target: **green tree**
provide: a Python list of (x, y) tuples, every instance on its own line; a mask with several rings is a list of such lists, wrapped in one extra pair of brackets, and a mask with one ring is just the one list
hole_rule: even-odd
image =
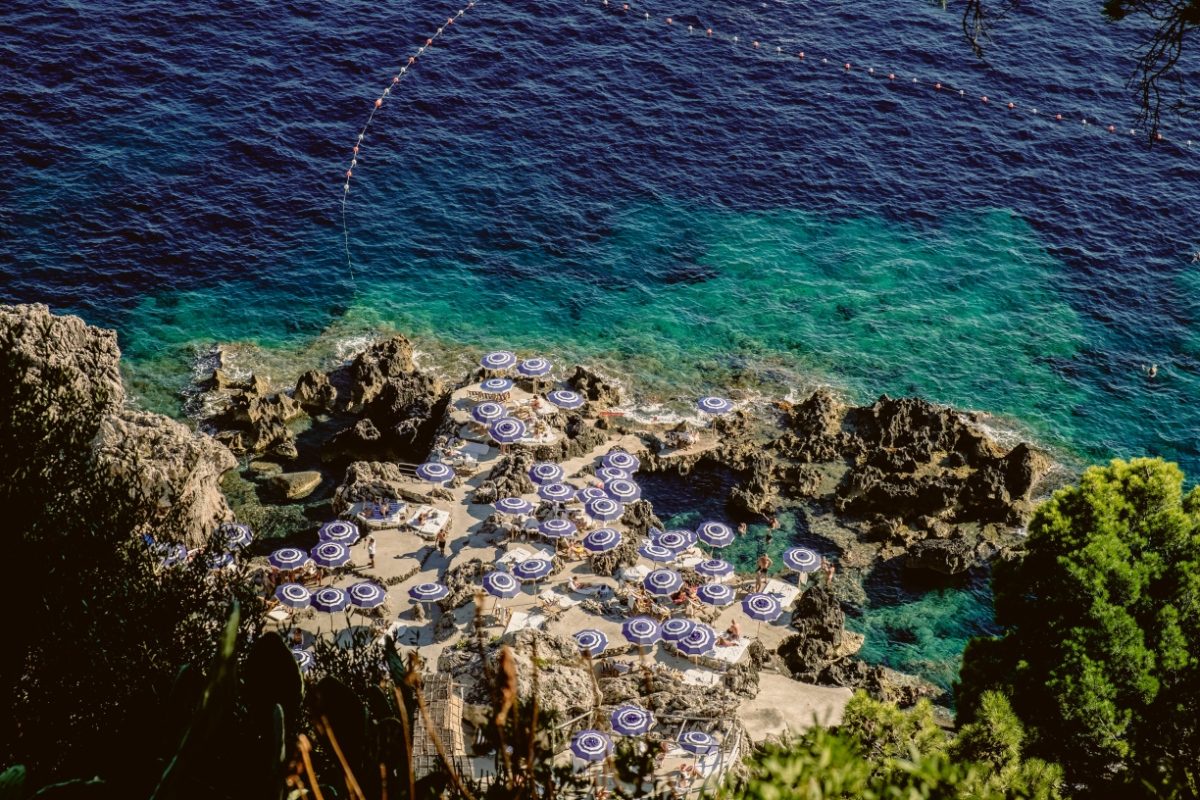
[(987, 690), (1005, 693), (1029, 733), (1031, 752), (1063, 764), (1070, 779), (1098, 791), (1106, 786), (1127, 785), (1149, 793), (1194, 795), (1200, 792), (1200, 671), (1200, 489), (1183, 494), (1183, 473), (1174, 465), (1155, 459), (1139, 459), (1086, 470), (1078, 486), (1060, 490), (1033, 515), (1025, 557), (997, 568), (994, 578), (998, 620), (1007, 630), (1001, 638), (972, 641), (965, 654), (959, 693), (960, 719), (969, 722), (995, 716)]

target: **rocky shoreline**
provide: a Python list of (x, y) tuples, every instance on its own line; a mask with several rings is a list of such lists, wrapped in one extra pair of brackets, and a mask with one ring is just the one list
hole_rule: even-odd
[[(878, 697), (907, 704), (942, 691), (923, 681), (855, 658), (863, 637), (845, 630), (845, 610), (857, 601), (850, 587), (881, 565), (901, 563), (908, 570), (954, 576), (1015, 552), (1050, 460), (1026, 443), (1006, 449), (990, 438), (975, 416), (913, 398), (882, 398), (867, 406), (851, 406), (829, 390), (818, 390), (799, 403), (738, 410), (713, 422), (706, 447), (674, 446), (689, 426), (640, 425), (609, 411), (622, 403), (619, 386), (584, 367), (575, 367), (563, 381), (588, 400), (580, 412), (557, 411), (545, 420), (560, 436), (551, 444), (518, 447), (498, 458), (470, 491), (470, 503), (481, 504), (533, 490), (526, 473), (533, 460), (576, 460), (619, 438), (637, 443), (644, 471), (684, 477), (698, 470), (721, 469), (737, 477), (725, 501), (731, 521), (760, 521), (785, 509), (800, 510), (810, 530), (826, 539), (842, 573), (830, 589), (813, 583), (792, 606), (788, 634), (768, 651), (759, 646), (720, 691), (694, 697), (681, 689), (668, 703), (699, 703), (716, 714), (756, 691), (758, 670), (776, 671), (806, 683), (865, 688)], [(154, 500), (145, 509), (146, 532), (167, 508), (182, 509), (187, 544), (198, 544), (220, 523), (234, 517), (225, 493), (235, 496), (239, 517), (259, 528), (302, 537), (359, 501), (379, 496), (403, 498), (413, 489), (401, 465), (424, 461), (433, 448), (459, 431), (451, 399), (481, 376), (473, 372), (454, 385), (417, 365), (410, 340), (398, 335), (371, 345), (346, 364), (330, 371), (308, 371), (282, 392), (255, 378), (235, 381), (218, 368), (195, 390), (208, 413), (197, 432), (174, 420), (125, 406), (115, 334), (87, 326), (77, 318), (53, 316), (45, 306), (0, 307), (0, 346), (17, 350), (32, 364), (27, 380), (52, 366), (78, 376), (79, 391), (106, 399), (104, 424), (94, 446), (104, 467)], [(594, 562), (596, 574), (610, 574), (637, 561), (636, 547), (651, 526), (661, 525), (649, 500), (630, 504), (623, 522), (630, 534), (622, 546)], [(467, 603), (478, 566), (463, 563), (459, 580), (450, 569), (441, 578), (462, 585), (453, 598)], [(562, 651), (564, 670), (579, 659), (560, 639), (538, 644), (546, 654)], [(520, 379), (518, 387), (537, 394), (550, 386), (544, 379)], [(473, 669), (445, 649), (446, 672)], [(472, 536), (495, 535), (498, 522), (489, 518)], [(602, 693), (624, 696), (619, 681)], [(564, 693), (580, 689), (567, 680)]]

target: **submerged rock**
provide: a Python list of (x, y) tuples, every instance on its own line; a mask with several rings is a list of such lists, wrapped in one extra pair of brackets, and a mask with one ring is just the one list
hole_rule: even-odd
[(322, 474), (317, 471), (302, 471), (298, 472), (282, 473), (270, 478), (270, 485), (281, 497), (287, 500), (302, 499), (311, 494), (320, 484), (322, 480)]

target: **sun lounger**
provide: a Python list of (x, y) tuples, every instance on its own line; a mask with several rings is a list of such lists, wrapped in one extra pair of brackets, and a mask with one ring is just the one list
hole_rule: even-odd
[(544, 614), (531, 612), (517, 611), (513, 611), (509, 622), (505, 630), (505, 634), (515, 633), (521, 630), (540, 630), (544, 625), (547, 618)]
[(721, 676), (717, 673), (707, 669), (691, 668), (683, 671), (683, 682), (688, 685), (705, 686), (717, 686), (721, 681)]
[(441, 509), (437, 509), (427, 506), (417, 506), (406, 524), (420, 535), (426, 538), (431, 538), (436, 536), (448, 522), (450, 517), (449, 512)]

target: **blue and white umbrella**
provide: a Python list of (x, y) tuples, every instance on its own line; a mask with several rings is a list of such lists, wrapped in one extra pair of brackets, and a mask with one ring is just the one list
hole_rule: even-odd
[(517, 358), (515, 354), (509, 351), (500, 350), (487, 353), (481, 358), (480, 364), (484, 369), (496, 371), (508, 369), (517, 364)]
[(629, 736), (635, 736), (645, 734), (654, 724), (654, 717), (650, 712), (640, 707), (631, 705), (626, 705), (613, 710), (610, 719), (612, 730), (620, 735)]
[(604, 487), (609, 496), (621, 502), (629, 502), (637, 500), (641, 497), (641, 489), (635, 482), (630, 479), (616, 479), (605, 483)]
[(552, 371), (552, 365), (550, 361), (542, 357), (531, 357), (521, 361), (517, 367), (517, 372), (522, 375), (528, 377), (541, 377)]
[(596, 476), (601, 482), (606, 483), (610, 481), (623, 479), (630, 480), (630, 473), (622, 469), (602, 466), (596, 470)]
[(601, 488), (591, 486), (581, 489), (577, 494), (577, 498), (586, 504), (591, 501), (596, 499), (603, 498), (611, 499), (607, 493)]
[(513, 381), (507, 378), (496, 377), (486, 379), (480, 382), (480, 387), (483, 392), (489, 394), (503, 394), (510, 391), (513, 387)]
[(522, 581), (535, 581), (543, 579), (553, 571), (553, 563), (545, 558), (534, 557), (525, 559), (514, 566), (512, 570), (513, 576)]
[(664, 596), (672, 594), (680, 588), (683, 582), (682, 578), (676, 571), (660, 568), (651, 571), (645, 578), (643, 584), (647, 591), (656, 596)]
[(282, 570), (290, 570), (300, 568), (310, 561), (309, 555), (304, 551), (294, 547), (285, 547), (274, 551), (268, 557), (268, 562), (273, 566)]
[(505, 417), (507, 415), (507, 411), (504, 406), (498, 403), (489, 401), (479, 403), (472, 408), (471, 413), (472, 418), (479, 423), (486, 424)]
[(724, 584), (718, 583), (711, 583), (701, 586), (697, 591), (697, 595), (699, 600), (707, 604), (720, 607), (729, 605), (734, 602), (737, 593), (730, 587)]
[(797, 572), (812, 572), (818, 569), (820, 565), (820, 556), (813, 550), (801, 547), (795, 547), (787, 550), (783, 553), (783, 562), (790, 569)]
[(441, 600), (449, 594), (449, 589), (444, 585), (434, 582), (426, 582), (410, 588), (408, 592), (410, 598), (416, 602), (425, 603), (431, 603)]
[(498, 512), (506, 514), (528, 514), (533, 512), (534, 508), (533, 504), (526, 500), (517, 497), (501, 498), (494, 503), (494, 507)]
[(249, 545), (253, 540), (252, 531), (248, 525), (241, 523), (226, 523), (221, 526), (221, 530), (228, 537), (227, 546), (230, 548), (242, 548)]
[(637, 471), (640, 467), (640, 462), (638, 458), (623, 450), (615, 449), (603, 456), (601, 464), (605, 467), (617, 469), (630, 473)]
[(352, 522), (337, 520), (322, 525), (318, 531), (318, 537), (320, 541), (331, 541), (350, 546), (359, 541), (360, 535), (358, 527)]
[(549, 402), (558, 407), (563, 409), (570, 410), (576, 409), (584, 405), (585, 399), (579, 394), (570, 390), (556, 390), (551, 392), (546, 396)]
[(722, 548), (732, 543), (736, 535), (730, 526), (720, 522), (712, 521), (706, 521), (699, 526), (696, 532), (700, 541), (712, 547)]
[(653, 645), (663, 637), (659, 624), (649, 617), (640, 616), (629, 619), (622, 624), (622, 634), (630, 643), (641, 646)]
[(624, 513), (625, 509), (624, 505), (610, 498), (599, 498), (585, 504), (585, 513), (593, 519), (607, 522), (620, 519)]
[(225, 551), (224, 553), (212, 554), (208, 556), (207, 563), (210, 569), (215, 570), (223, 569), (232, 565), (234, 561), (234, 554)]
[(742, 609), (750, 618), (761, 622), (773, 622), (782, 614), (783, 608), (781, 602), (773, 596), (765, 593), (753, 593), (746, 596), (742, 602)]
[(574, 498), (576, 491), (573, 486), (563, 483), (549, 483), (539, 487), (537, 492), (540, 497), (546, 500), (558, 502), (566, 502)]
[(594, 657), (600, 655), (606, 648), (608, 644), (607, 637), (600, 631), (593, 629), (585, 629), (574, 634), (575, 641), (581, 651), (589, 654)]
[(676, 552), (686, 549), (689, 545), (688, 538), (680, 531), (673, 530), (662, 533), (654, 539), (654, 543), (660, 546)]
[(563, 469), (559, 464), (552, 462), (537, 462), (529, 469), (529, 477), (536, 485), (546, 485), (561, 482), (566, 474)]
[(718, 415), (726, 413), (730, 411), (734, 408), (733, 403), (727, 399), (714, 396), (706, 396), (698, 399), (697, 404), (698, 408), (702, 411), (709, 414)]
[(368, 609), (379, 607), (386, 601), (387, 593), (383, 587), (373, 582), (360, 582), (351, 586), (348, 591), (352, 604), (359, 608)]
[(161, 555), (160, 566), (167, 567), (187, 561), (188, 551), (186, 546), (180, 543), (161, 543), (154, 546), (154, 552)]
[(574, 755), (585, 761), (592, 762), (603, 761), (611, 753), (613, 745), (610, 738), (604, 733), (597, 730), (582, 730), (574, 736), (571, 743), (571, 749)]
[(493, 422), (488, 428), (488, 433), (491, 439), (500, 444), (512, 444), (525, 438), (527, 431), (526, 424), (516, 418), (506, 417)]
[(335, 613), (344, 610), (350, 603), (350, 598), (347, 592), (339, 588), (333, 587), (324, 587), (313, 593), (311, 601), (313, 608), (326, 613)]
[(677, 741), (681, 748), (696, 755), (707, 755), (714, 752), (719, 748), (716, 739), (707, 733), (695, 730), (682, 732), (679, 736)]
[(619, 532), (611, 528), (601, 528), (588, 533), (583, 540), (583, 547), (591, 552), (605, 552), (615, 548), (622, 542), (622, 537)]
[(641, 545), (638, 550), (639, 554), (656, 563), (668, 563), (673, 561), (679, 556), (676, 552), (652, 542)]
[(419, 478), (427, 482), (438, 484), (444, 484), (454, 479), (455, 473), (452, 468), (439, 462), (426, 462), (416, 467), (416, 473)]
[(285, 583), (276, 587), (274, 597), (283, 605), (295, 609), (302, 609), (310, 606), (313, 594), (303, 585), (296, 583)]
[(544, 521), (539, 525), (539, 532), (543, 535), (549, 538), (562, 538), (574, 535), (578, 530), (576, 525), (569, 520), (565, 519), (552, 518)]
[(681, 652), (687, 655), (702, 655), (713, 649), (717, 640), (717, 635), (711, 627), (703, 623), (696, 623), (689, 635), (675, 643)]
[(666, 641), (673, 642), (677, 642), (689, 635), (694, 627), (696, 623), (690, 620), (683, 618), (672, 618), (665, 621), (660, 628), (661, 632), (661, 638)]
[(296, 648), (291, 651), (298, 668), (302, 673), (307, 672), (315, 665), (315, 659), (310, 651)]
[(482, 583), (485, 590), (494, 597), (505, 599), (515, 597), (520, 591), (520, 583), (511, 575), (505, 572), (493, 571), (484, 576)]
[(695, 566), (695, 571), (699, 574), (711, 577), (723, 577), (732, 574), (734, 570), (733, 565), (722, 559), (708, 559)]
[(351, 556), (349, 548), (341, 543), (325, 541), (320, 543), (310, 551), (311, 559), (319, 566), (329, 568), (337, 568), (343, 566), (350, 561)]

